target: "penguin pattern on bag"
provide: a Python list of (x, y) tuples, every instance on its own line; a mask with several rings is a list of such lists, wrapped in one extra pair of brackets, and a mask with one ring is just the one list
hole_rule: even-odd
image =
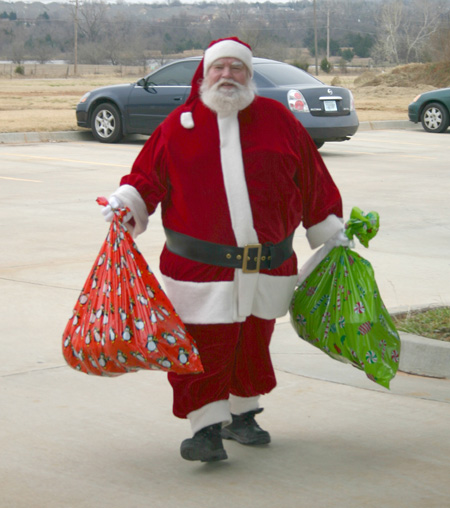
[[(116, 210), (107, 236), (81, 292), (63, 334), (63, 355), (68, 364), (74, 369), (90, 374), (108, 376), (114, 376), (143, 369), (171, 371), (181, 374), (203, 372), (201, 361), (193, 338), (188, 334), (184, 325), (147, 264), (122, 222), (127, 209)], [(103, 205), (102, 197), (97, 202)]]

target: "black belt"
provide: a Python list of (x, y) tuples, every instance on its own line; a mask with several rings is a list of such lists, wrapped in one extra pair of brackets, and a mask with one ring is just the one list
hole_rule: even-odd
[(293, 254), (293, 245), (292, 247), (294, 233), (278, 244), (267, 243), (263, 244), (249, 244), (244, 247), (237, 247), (214, 243), (197, 239), (193, 237), (165, 228), (166, 240), (166, 246), (171, 252), (191, 260), (207, 264), (232, 268), (238, 268), (242, 269), (244, 273), (254, 273), (258, 272), (262, 269), (273, 269), (278, 267)]

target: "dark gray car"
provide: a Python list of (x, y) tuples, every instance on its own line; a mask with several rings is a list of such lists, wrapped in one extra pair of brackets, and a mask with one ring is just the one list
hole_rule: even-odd
[[(201, 58), (193, 57), (170, 63), (142, 78), (135, 83), (102, 87), (85, 94), (77, 105), (76, 112), (78, 126), (91, 129), (95, 138), (101, 142), (110, 143), (118, 142), (126, 134), (151, 134), (173, 109), (184, 103), (189, 95), (192, 78)], [(351, 92), (345, 88), (326, 85), (310, 74), (294, 66), (273, 60), (258, 58), (253, 58), (254, 80), (259, 95), (274, 99), (284, 104), (305, 127), (318, 147), (329, 141), (346, 141), (357, 131), (359, 124)]]

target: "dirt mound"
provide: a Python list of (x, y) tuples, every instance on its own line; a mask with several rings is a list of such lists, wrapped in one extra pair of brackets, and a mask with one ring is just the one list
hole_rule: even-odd
[(354, 80), (354, 84), (357, 86), (372, 86), (374, 85), (369, 85), (367, 84), (372, 83), (377, 80), (378, 75), (377, 72), (371, 71), (366, 71), (360, 75)]
[(379, 86), (404, 88), (410, 88), (419, 85), (426, 85), (437, 88), (444, 88), (450, 86), (450, 62), (439, 62), (441, 63), (411, 64), (396, 67), (388, 72), (376, 73), (372, 71), (368, 71), (364, 73), (355, 80), (355, 85), (363, 87), (375, 87)]

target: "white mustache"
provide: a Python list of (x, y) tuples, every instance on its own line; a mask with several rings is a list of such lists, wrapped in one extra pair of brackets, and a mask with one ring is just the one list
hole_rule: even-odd
[(211, 87), (212, 90), (216, 91), (223, 85), (231, 85), (235, 86), (238, 90), (242, 90), (246, 88), (240, 83), (232, 79), (228, 78), (222, 78), (217, 82), (213, 85)]
[[(239, 83), (233, 79), (229, 78), (223, 78), (209, 87), (206, 79), (202, 84), (200, 88), (200, 93), (204, 104), (214, 111), (225, 115), (245, 108), (252, 102), (255, 96), (255, 88), (251, 82), (246, 85)], [(233, 89), (221, 88), (224, 84), (233, 85)]]

